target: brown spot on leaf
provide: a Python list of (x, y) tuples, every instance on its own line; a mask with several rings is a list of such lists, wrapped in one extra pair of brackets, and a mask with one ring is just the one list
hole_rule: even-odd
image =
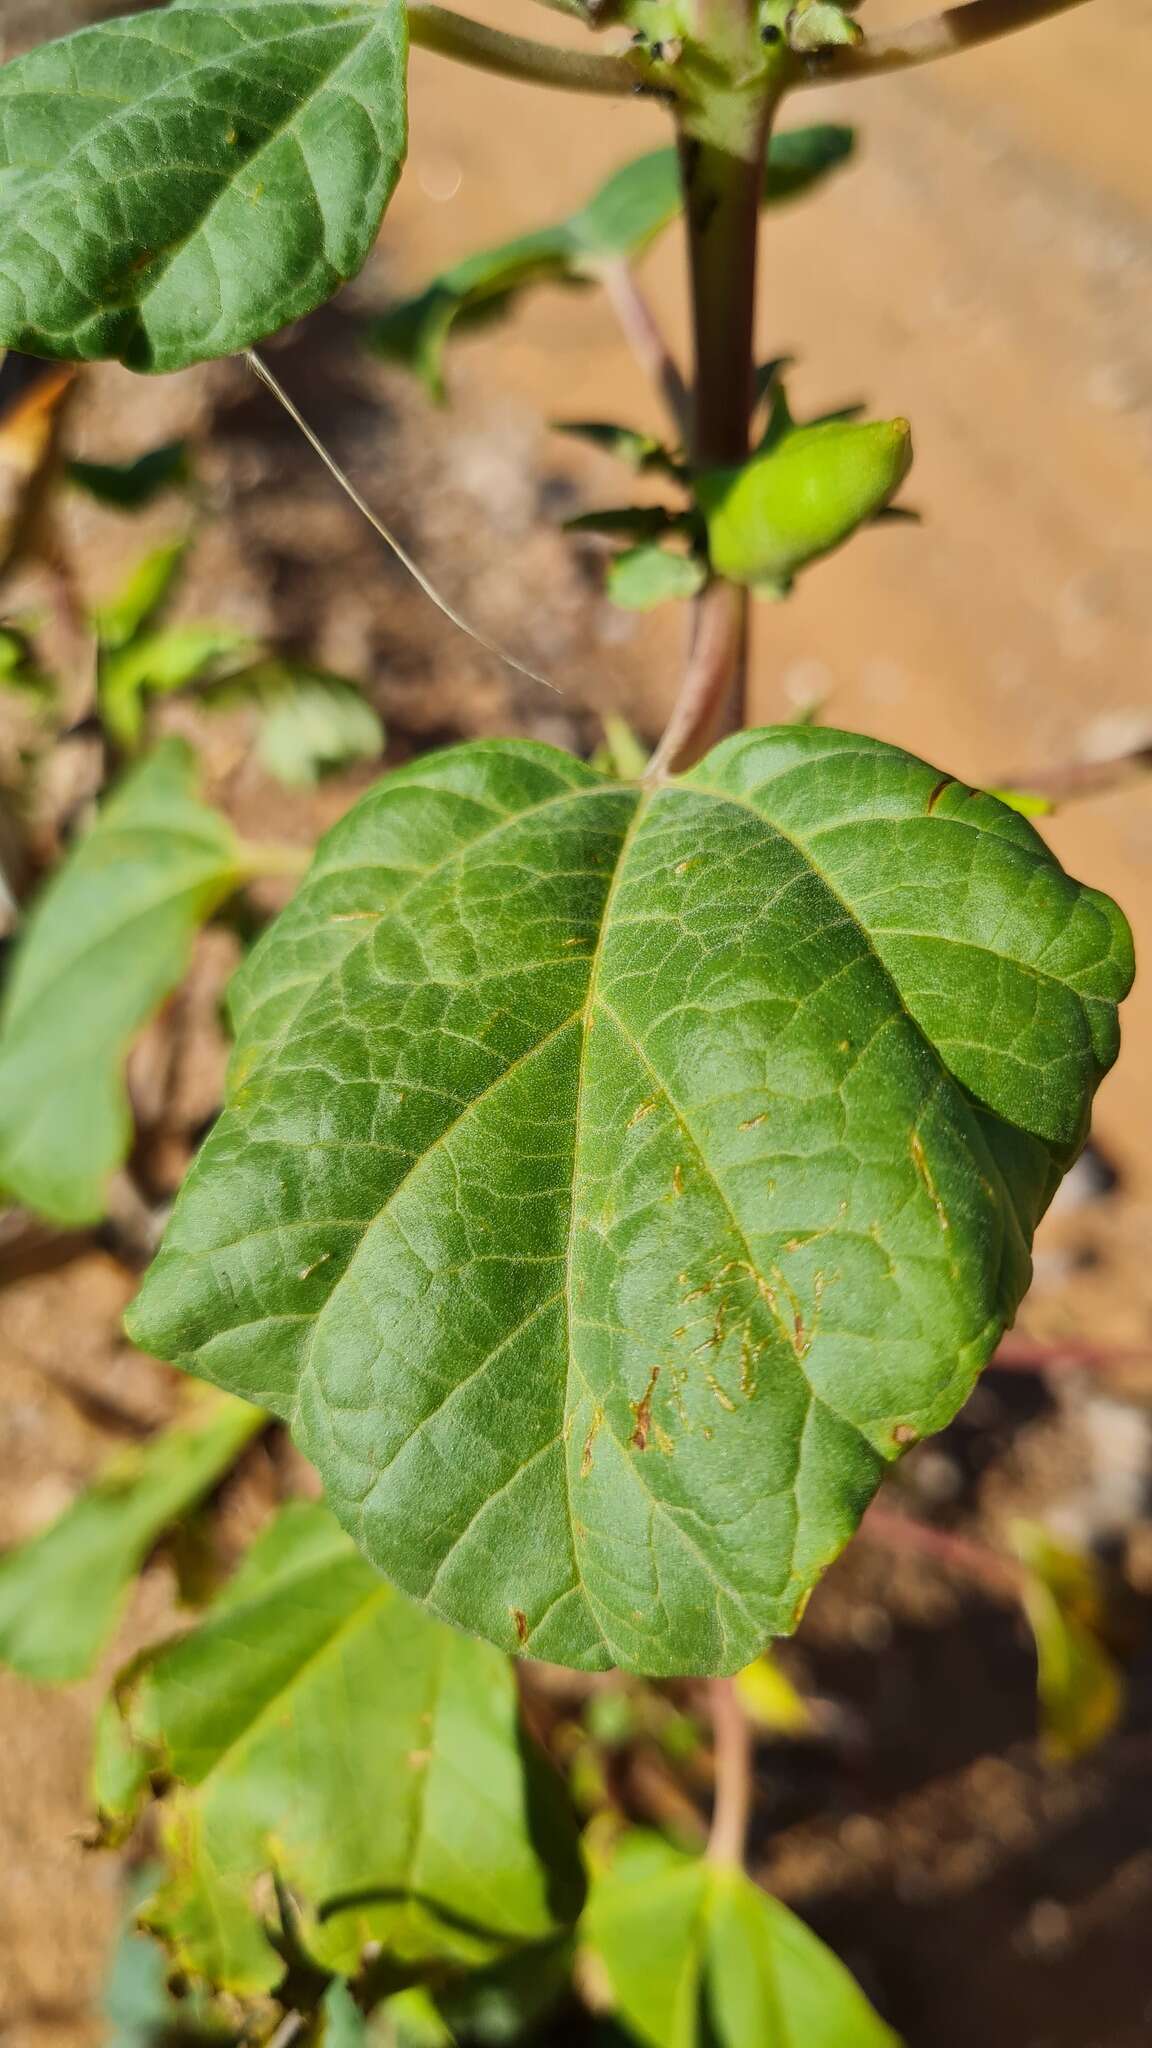
[(905, 1446), (915, 1443), (918, 1439), (919, 1432), (910, 1424), (902, 1423), (895, 1426), (893, 1433), (893, 1440), (897, 1445)]
[(956, 782), (956, 778), (950, 775), (943, 775), (937, 782), (929, 794), (925, 808), (925, 815), (932, 814), (945, 790)]
[(634, 1417), (634, 1426), (630, 1439), (631, 1447), (642, 1452), (647, 1448), (651, 1426), (651, 1413), (653, 1393), (660, 1374), (660, 1365), (654, 1365), (651, 1370), (647, 1387), (640, 1400), (630, 1404)]
[(522, 1646), (526, 1642), (529, 1631), (527, 1617), (523, 1610), (517, 1608), (512, 1610), (512, 1615), (518, 1644)]

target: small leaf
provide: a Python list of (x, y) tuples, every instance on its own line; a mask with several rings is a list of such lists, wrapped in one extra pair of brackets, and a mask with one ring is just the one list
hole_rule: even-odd
[(91, 27), (11, 61), (0, 70), (0, 342), (38, 355), (71, 360), (117, 358), (138, 371), (167, 371), (244, 349), (318, 306), (360, 269), (370, 252), (406, 151), (406, 15), (400, 0), (178, 0), (170, 7)]
[(628, 724), (619, 714), (609, 712), (602, 715), (604, 738), (592, 758), (592, 764), (598, 772), (623, 782), (637, 782), (641, 780), (649, 762), (649, 751)]
[(325, 775), (359, 762), (379, 759), (384, 747), (384, 731), (379, 717), (354, 684), (318, 672), (281, 665), (282, 683), (264, 701), (257, 753), (266, 770), (289, 788), (313, 786)]
[[(637, 258), (679, 214), (682, 202), (676, 150), (663, 148), (634, 160), (613, 174), (585, 207), (562, 222), (478, 253), (449, 268), (416, 295), (401, 302), (371, 328), (371, 341), (377, 352), (417, 373), (435, 399), (444, 399), (443, 352), (451, 330), (458, 321), (502, 312), (523, 288), (539, 282), (582, 282), (594, 277), (606, 260)], [(764, 204), (772, 205), (801, 195), (848, 157), (854, 145), (853, 131), (833, 123), (773, 135), (765, 167)]]
[(26, 633), (11, 625), (0, 626), (0, 689), (7, 689), (31, 700), (33, 707), (42, 714), (50, 710), (57, 700), (58, 687), (54, 679), (40, 669), (31, 641)]
[(151, 551), (134, 565), (126, 580), (113, 597), (95, 608), (94, 621), (102, 651), (117, 650), (127, 646), (157, 615), (173, 593), (186, 560), (189, 544), (187, 537), (181, 536)]
[(1038, 1662), (1038, 1691), (1045, 1744), (1052, 1757), (1067, 1762), (1093, 1749), (1114, 1729), (1125, 1704), (1123, 1677), (1102, 1636), (1106, 1619), (1104, 1593), (1092, 1559), (1056, 1543), (1041, 1526), (1018, 1521), (1012, 1531), (1014, 1546), (1026, 1569), (1022, 1600), (1035, 1638)]
[(609, 564), (606, 577), (607, 593), (614, 603), (625, 609), (647, 611), (669, 601), (690, 598), (702, 588), (707, 574), (704, 564), (694, 557), (669, 551), (656, 546), (643, 546), (626, 550)]
[(20, 937), (0, 1008), (0, 1184), (12, 1197), (61, 1224), (84, 1224), (104, 1216), (107, 1180), (126, 1154), (132, 1129), (122, 1070), (132, 1038), (184, 974), (198, 925), (244, 880), (243, 854), (226, 821), (198, 800), (194, 759), (183, 743), (166, 742), (119, 786), (38, 899)]
[(625, 539), (638, 542), (652, 539), (679, 531), (686, 523), (686, 516), (657, 505), (611, 507), (592, 510), (565, 521), (565, 531), (576, 534), (591, 533), (614, 539)]
[(92, 1667), (115, 1628), (132, 1581), (161, 1536), (220, 1481), (249, 1440), (264, 1427), (265, 1418), (250, 1405), (217, 1395), (207, 1399), (200, 1393), (183, 1420), (138, 1449), (123, 1453), (45, 1532), (0, 1559), (0, 1660), (27, 1678), (60, 1684), (81, 1678)]
[(696, 480), (696, 494), (707, 520), (711, 560), (719, 575), (774, 595), (786, 591), (798, 570), (832, 550), (886, 506), (906, 476), (911, 463), (911, 436), (906, 420), (864, 423), (829, 421), (802, 427), (792, 426), (782, 391), (765, 448), (741, 468), (703, 472)]
[(765, 171), (764, 202), (769, 205), (781, 203), (802, 195), (852, 158), (856, 147), (856, 132), (850, 127), (835, 123), (818, 123), (797, 129), (780, 131), (772, 136)]
[(245, 1597), (231, 1596), (193, 1632), (153, 1653), (129, 1671), (117, 1694), (129, 1737), (175, 1787), (162, 1809), (168, 1874), (143, 1918), (172, 1946), (179, 1968), (220, 1988), (251, 1995), (274, 1988), (283, 1966), (251, 1902), (270, 1871), (294, 1899), (296, 1941), (320, 1969), (354, 1976), (368, 1943), (378, 1943), (404, 1976), (436, 1960), (472, 1966), (549, 1935), (579, 1909), (581, 1889), (572, 1823), (551, 1774), (523, 1745), (511, 1668), (496, 1652), (447, 1630), (414, 1609), (372, 1571), (322, 1508), (298, 1504), (285, 1511), (255, 1548), (273, 1552), (250, 1570)]
[(1037, 792), (1015, 788), (1002, 787), (993, 789), (989, 792), (1009, 808), (1026, 817), (1046, 816), (1054, 813), (1057, 807), (1052, 798)]
[(649, 2048), (792, 2048), (900, 2048), (895, 2035), (878, 2017), (845, 1967), (793, 1913), (757, 1888), (741, 1871), (682, 1854), (658, 1838), (637, 1832), (623, 1839), (608, 1870), (594, 1880), (583, 1924), (584, 1934), (603, 1963), (621, 2016)]
[(233, 629), (191, 625), (142, 632), (126, 645), (103, 653), (99, 668), (98, 703), (103, 727), (117, 745), (130, 750), (138, 746), (143, 733), (147, 697), (185, 690), (216, 671), (221, 663), (253, 652), (251, 640)]
[(133, 512), (145, 509), (166, 492), (187, 487), (193, 478), (186, 442), (177, 441), (157, 448), (129, 463), (113, 464), (74, 460), (68, 464), (68, 478), (73, 485), (98, 502), (114, 509)]
[(583, 440), (602, 452), (619, 460), (638, 473), (657, 472), (680, 478), (684, 473), (683, 466), (656, 437), (631, 429), (604, 422), (561, 421), (554, 423), (556, 431)]
[(782, 726), (729, 739), (687, 777), (646, 791), (607, 780), (564, 753), (528, 742), (480, 742), (411, 764), (380, 781), (321, 843), (309, 879), (242, 968), (231, 999), (239, 1037), (225, 1110), (192, 1171), (129, 1321), (137, 1342), (289, 1417), (336, 1510), (378, 1566), (437, 1613), (510, 1649), (578, 1666), (674, 1675), (738, 1670), (790, 1627), (907, 1437), (943, 1427), (966, 1397), (1028, 1284), (1030, 1233), (1083, 1140), (1095, 1085), (1116, 1056), (1118, 1003), (1131, 981), (1130, 935), (1114, 904), (1069, 879), (1027, 821), (895, 748), (828, 729)]

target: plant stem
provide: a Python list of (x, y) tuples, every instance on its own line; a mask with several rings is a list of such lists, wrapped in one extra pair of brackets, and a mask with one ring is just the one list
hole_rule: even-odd
[(586, 93), (621, 96), (634, 93), (642, 84), (641, 71), (630, 57), (580, 52), (509, 34), (474, 21), (428, 0), (411, 0), (407, 11), (411, 43), (501, 76), (537, 84)]
[(313, 856), (309, 849), (284, 843), (241, 841), (239, 849), (241, 869), (245, 883), (259, 879), (285, 877), (299, 879), (307, 872)]
[(678, 432), (684, 437), (689, 429), (690, 404), (686, 383), (648, 301), (625, 258), (617, 257), (598, 264), (596, 275), (603, 287), (633, 354), (659, 392)]
[(1013, 1601), (1019, 1597), (1026, 1581), (1023, 1568), (1013, 1560), (969, 1538), (925, 1524), (875, 1501), (864, 1514), (859, 1533), (865, 1538), (899, 1551), (927, 1555), (952, 1571), (980, 1585), (996, 1599)]
[(968, 0), (964, 3), (893, 29), (870, 35), (856, 48), (842, 47), (821, 58), (797, 83), (808, 85), (885, 74), (918, 66), (986, 43), (1069, 10), (1083, 0)]
[(715, 1793), (712, 1823), (706, 1853), (711, 1862), (743, 1868), (753, 1794), (753, 1731), (731, 1678), (719, 1678), (708, 1681), (714, 1745)]
[[(691, 274), (695, 361), (690, 451), (696, 469), (738, 466), (747, 458), (754, 385), (754, 338), (758, 236), (764, 160), (775, 99), (767, 90), (752, 102), (735, 96), (727, 109), (706, 108), (704, 122), (681, 124), (680, 149)], [(720, 737), (745, 723), (750, 602), (746, 591), (713, 578), (698, 599), (694, 636), (681, 690), (648, 772), (656, 781), (694, 764)]]

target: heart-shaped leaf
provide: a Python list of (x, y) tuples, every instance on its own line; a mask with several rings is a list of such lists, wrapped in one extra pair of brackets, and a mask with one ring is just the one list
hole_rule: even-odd
[(1092, 1091), (1116, 1053), (1116, 1005), (1131, 978), (1130, 936), (1114, 904), (1069, 879), (1024, 818), (890, 746), (824, 729), (783, 727), (733, 738), (681, 781), (648, 791), (610, 783), (574, 759), (531, 743), (478, 743), (413, 765), (382, 782), (322, 841), (310, 879), (240, 974), (231, 1100), (192, 1173), (130, 1321), (137, 1342), (289, 1418), (344, 1524), (387, 1575), (439, 1613), (506, 1646), (572, 1665), (672, 1673), (736, 1671), (796, 1621), (810, 1587), (852, 1532), (889, 1459), (956, 1412), (1028, 1284), (1031, 1230), (1084, 1137)]
[(0, 68), (0, 342), (43, 356), (70, 359), (118, 358), (136, 370), (165, 371), (244, 348), (313, 309), (360, 269), (371, 249), (406, 148), (406, 15), (400, 0), (179, 0), (177, 5), (92, 27)]
[(490, 1648), (449, 1631), (405, 1601), (370, 1568), (323, 1509), (301, 1503), (284, 1510), (249, 1554), (236, 1579), (197, 1630), (128, 1667), (101, 1731), (94, 1790), (106, 1820), (123, 1828), (151, 1772), (173, 1785), (163, 1808), (167, 1876), (144, 1917), (173, 1946), (180, 1968), (221, 1988), (247, 1994), (273, 1988), (284, 1968), (253, 1905), (274, 1873), (295, 1901), (297, 1942), (321, 1968), (354, 1975), (369, 1943), (386, 1949), (402, 1977), (432, 1959), (471, 1965), (545, 1938), (580, 1911), (582, 1889), (574, 1829), (558, 1786), (522, 1738), (512, 1669)]

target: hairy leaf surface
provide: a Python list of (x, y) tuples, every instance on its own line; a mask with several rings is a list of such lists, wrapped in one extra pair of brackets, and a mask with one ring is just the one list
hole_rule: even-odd
[(56, 1684), (79, 1679), (91, 1668), (114, 1629), (133, 1578), (162, 1535), (219, 1482), (267, 1419), (248, 1404), (215, 1395), (195, 1403), (186, 1419), (139, 1448), (126, 1451), (46, 1530), (0, 1559), (0, 1660), (27, 1678)]
[(786, 727), (735, 737), (679, 782), (645, 793), (533, 743), (475, 743), (386, 778), (323, 840), (309, 881), (241, 973), (234, 998), (239, 1036), (228, 1107), (192, 1172), (130, 1323), (139, 1343), (287, 1417), (344, 1524), (391, 1579), (439, 1613), (507, 1647), (572, 1665), (673, 1673), (738, 1670), (796, 1620), (812, 1584), (851, 1534), (886, 1465), (910, 1440), (947, 1422), (965, 1396), (1027, 1286), (1032, 1228), (1085, 1133), (1092, 1090), (1116, 1053), (1116, 1004), (1130, 981), (1130, 937), (1114, 904), (1068, 878), (1025, 819), (888, 745), (822, 729)]
[(623, 1842), (610, 1868), (594, 1882), (583, 1928), (604, 1964), (622, 2017), (651, 2048), (804, 2048), (899, 2048), (896, 2035), (880, 2020), (845, 1967), (783, 1903), (765, 1894), (740, 1871), (686, 1856), (654, 1836), (636, 1834)]
[(244, 348), (313, 309), (360, 269), (369, 254), (406, 150), (406, 15), (398, 0), (179, 0), (172, 6), (89, 28), (13, 61), (0, 70), (0, 344), (67, 360), (118, 358), (136, 370), (165, 371)]
[(124, 1157), (132, 1127), (122, 1071), (132, 1037), (184, 974), (197, 926), (245, 878), (244, 854), (225, 819), (198, 800), (194, 759), (182, 742), (168, 741), (127, 777), (44, 891), (20, 939), (0, 1010), (0, 1189), (55, 1221), (74, 1225), (104, 1216), (108, 1178)]
[[(237, 1579), (198, 1629), (128, 1669), (118, 1691), (123, 1730), (142, 1766), (176, 1781), (164, 1810), (167, 1875), (144, 1920), (174, 1946), (181, 1967), (221, 1988), (249, 1994), (275, 1986), (284, 1968), (253, 1905), (266, 1882), (265, 1920), (276, 1919), (271, 1873), (289, 1890), (299, 1915), (298, 1939), (321, 1967), (353, 1976), (369, 1943), (379, 1943), (403, 1972), (435, 1958), (473, 1964), (546, 1937), (580, 1910), (582, 1888), (573, 1826), (557, 1785), (521, 1737), (512, 1668), (491, 1648), (448, 1630), (403, 1599), (365, 1562), (323, 1508), (298, 1504), (283, 1511), (246, 1560)], [(127, 1819), (123, 1762), (106, 1732), (94, 1789), (107, 1817)]]

